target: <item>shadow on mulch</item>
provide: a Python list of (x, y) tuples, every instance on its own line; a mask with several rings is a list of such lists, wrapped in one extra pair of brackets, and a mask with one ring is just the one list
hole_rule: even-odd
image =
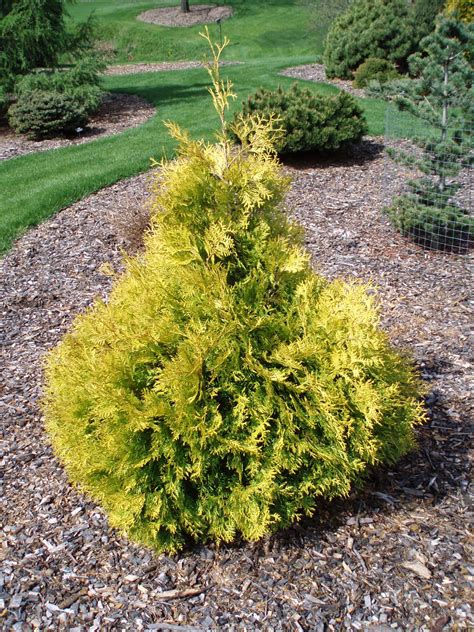
[(311, 168), (326, 169), (339, 166), (345, 166), (362, 165), (370, 162), (378, 158), (384, 152), (384, 146), (382, 143), (372, 139), (365, 139), (358, 143), (353, 143), (337, 151), (331, 152), (304, 152), (295, 154), (279, 156), (283, 165), (298, 170), (303, 170)]

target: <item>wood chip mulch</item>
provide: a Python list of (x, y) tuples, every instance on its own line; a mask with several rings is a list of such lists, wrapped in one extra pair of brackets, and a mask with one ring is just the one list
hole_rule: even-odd
[[(204, 545), (175, 556), (157, 556), (110, 531), (103, 512), (71, 486), (48, 445), (38, 405), (41, 389), (41, 363), (44, 353), (59, 341), (77, 313), (85, 309), (97, 295), (106, 296), (112, 282), (103, 272), (104, 262), (120, 269), (121, 249), (127, 245), (125, 236), (118, 234), (116, 219), (130, 204), (139, 205), (145, 200), (147, 175), (118, 183), (71, 206), (21, 238), (1, 264), (3, 340), (2, 397), (3, 446), (0, 455), (4, 478), (0, 496), (3, 536), (0, 552), (0, 628), (17, 632), (36, 629), (78, 632), (89, 630), (253, 630), (257, 631), (414, 630), (425, 632), (473, 629), (474, 620), (470, 605), (473, 577), (471, 515), (468, 492), (472, 399), (470, 395), (469, 292), (471, 281), (468, 257), (423, 251), (396, 234), (380, 212), (384, 181), (384, 160), (380, 140), (370, 139), (341, 159), (319, 162), (300, 161), (287, 166), (295, 181), (288, 201), (297, 220), (303, 224), (316, 269), (325, 275), (370, 280), (378, 287), (382, 310), (382, 323), (396, 345), (410, 350), (431, 390), (428, 399), (430, 422), (418, 430), (419, 449), (395, 466), (374, 472), (367, 484), (344, 501), (322, 505), (316, 517), (259, 543), (217, 547)], [(396, 191), (404, 174), (398, 173), (386, 185)]]
[[(104, 74), (108, 75), (122, 75), (153, 72), (165, 72), (205, 67), (205, 63), (198, 61), (173, 61), (171, 62), (125, 64), (120, 64), (108, 67)], [(232, 61), (222, 61), (219, 66), (226, 66), (240, 64), (244, 62)]]
[(179, 7), (167, 7), (148, 10), (138, 16), (137, 19), (141, 21), (157, 25), (176, 27), (187, 27), (202, 24), (211, 23), (230, 18), (233, 14), (233, 9), (231, 5), (195, 4), (190, 4), (189, 12), (182, 12)]
[(106, 94), (98, 111), (91, 118), (87, 127), (81, 130), (73, 136), (36, 141), (28, 139), (25, 135), (15, 134), (9, 127), (0, 125), (0, 161), (26, 154), (72, 145), (80, 144), (119, 133), (142, 124), (156, 113), (155, 107), (142, 98), (135, 95), (116, 93)]
[(314, 63), (300, 66), (290, 67), (281, 72), (282, 75), (314, 82), (331, 84), (338, 88), (351, 94), (357, 97), (365, 97), (365, 91), (362, 89), (354, 88), (351, 81), (340, 79), (328, 79), (326, 76), (325, 68), (323, 64)]

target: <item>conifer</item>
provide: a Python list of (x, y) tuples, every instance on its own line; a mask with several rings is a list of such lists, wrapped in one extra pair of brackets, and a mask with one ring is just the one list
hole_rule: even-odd
[[(460, 186), (456, 179), (462, 169), (472, 164), (473, 137), (472, 126), (474, 116), (473, 81), (473, 52), (474, 28), (472, 24), (467, 26), (452, 18), (440, 18), (436, 31), (422, 40), (420, 53), (413, 54), (409, 60), (411, 78), (399, 80), (385, 85), (379, 90), (388, 100), (392, 100), (400, 109), (408, 112), (420, 122), (421, 132), (412, 140), (422, 150), (418, 152), (389, 149), (389, 155), (397, 162), (418, 168), (423, 175), (408, 181), (409, 193), (396, 199), (388, 211), (396, 225), (404, 232), (430, 247), (464, 252), (474, 242), (474, 221), (453, 199)], [(372, 90), (377, 93), (377, 85)]]
[(409, 361), (392, 350), (378, 326), (377, 307), (364, 286), (327, 281), (313, 272), (298, 228), (285, 217), (283, 203), (289, 180), (281, 172), (272, 143), (278, 132), (278, 121), (252, 117), (236, 128), (242, 145), (231, 146), (224, 114), (233, 95), (232, 85), (219, 78), (220, 45), (211, 45), (214, 54), (211, 94), (222, 125), (215, 143), (196, 141), (172, 123), (168, 127), (179, 144), (175, 161), (163, 163), (156, 181), (153, 222), (142, 254), (128, 261), (107, 302), (99, 302), (81, 317), (49, 357), (46, 370), (45, 421), (55, 449), (73, 481), (107, 509), (111, 525), (159, 551), (175, 551), (194, 541), (255, 540), (314, 511), (318, 503), (346, 494), (371, 465), (393, 462), (414, 446), (413, 426), (424, 418), (418, 381)]

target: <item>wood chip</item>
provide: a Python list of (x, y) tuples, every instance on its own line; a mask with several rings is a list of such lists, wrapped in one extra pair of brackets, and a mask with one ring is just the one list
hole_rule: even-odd
[(169, 590), (154, 594), (154, 598), (158, 600), (167, 600), (182, 599), (192, 597), (201, 594), (208, 589), (205, 587), (201, 588), (197, 588), (179, 589)]
[(431, 579), (431, 572), (425, 565), (418, 561), (408, 562), (402, 562), (401, 566), (406, 569), (411, 571), (417, 575), (421, 578), (426, 579)]

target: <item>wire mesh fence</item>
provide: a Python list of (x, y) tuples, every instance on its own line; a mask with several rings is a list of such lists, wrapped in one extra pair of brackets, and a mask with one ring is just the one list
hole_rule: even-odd
[(399, 111), (395, 104), (391, 103), (386, 108), (385, 133), (385, 145), (387, 149), (385, 161), (383, 190), (385, 210), (395, 228), (423, 248), (465, 254), (474, 246), (474, 222), (472, 202), (472, 168), (474, 155), (473, 134), (473, 121), (458, 117), (456, 111), (450, 113), (456, 119), (451, 128), (442, 121), (444, 113), (440, 112), (440, 125), (432, 126), (421, 119), (405, 115)]

